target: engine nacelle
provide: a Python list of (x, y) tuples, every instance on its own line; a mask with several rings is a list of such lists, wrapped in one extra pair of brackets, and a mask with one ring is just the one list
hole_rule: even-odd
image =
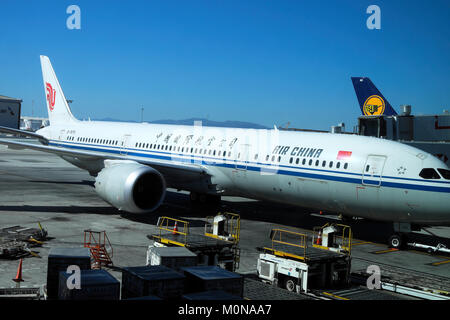
[(123, 161), (105, 160), (105, 167), (98, 174), (95, 181), (95, 188), (100, 197), (118, 209), (133, 213), (147, 213), (152, 211), (159, 207), (165, 197), (166, 185), (163, 176), (156, 170), (150, 167), (131, 161)]

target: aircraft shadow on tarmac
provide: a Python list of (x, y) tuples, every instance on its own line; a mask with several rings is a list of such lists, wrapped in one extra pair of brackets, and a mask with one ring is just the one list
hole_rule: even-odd
[(40, 180), (31, 180), (28, 182), (33, 183), (39, 183), (58, 184), (77, 185), (87, 185), (93, 187), (94, 187), (94, 185), (95, 181), (86, 180), (78, 181), (58, 181)]
[[(334, 222), (351, 225), (353, 234), (353, 238), (366, 241), (382, 243), (386, 243), (388, 238), (394, 233), (392, 223), (363, 220), (352, 220), (343, 222), (329, 219), (321, 216), (309, 215), (313, 210), (269, 202), (242, 199), (239, 201), (232, 201), (222, 200), (220, 211), (225, 212), (232, 212), (240, 214), (241, 219), (265, 222), (277, 226), (285, 226), (312, 230), (315, 226), (321, 226), (328, 222)], [(190, 203), (189, 195), (175, 192), (167, 191), (164, 203), (155, 211), (149, 214), (134, 214), (121, 211), (111, 206), (37, 206), (33, 205), (11, 206), (0, 206), (0, 215), (2, 211), (25, 212), (49, 212), (75, 214), (83, 214), (88, 213), (104, 215), (117, 215), (124, 219), (136, 222), (155, 225), (161, 215), (188, 221), (190, 227), (204, 227), (204, 221), (198, 219), (215, 215), (217, 211), (205, 209), (199, 210), (192, 207)], [(410, 241), (425, 243), (435, 245), (440, 242), (450, 247), (449, 239), (420, 234), (414, 234)], [(80, 182), (36, 181), (34, 182), (92, 185), (92, 181), (84, 180)], [(51, 219), (59, 221), (70, 221), (70, 218), (57, 216)]]

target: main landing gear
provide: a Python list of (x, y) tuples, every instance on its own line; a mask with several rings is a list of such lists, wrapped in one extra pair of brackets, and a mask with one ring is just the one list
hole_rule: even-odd
[(412, 225), (409, 223), (394, 222), (393, 224), (394, 234), (389, 238), (388, 243), (389, 247), (392, 248), (402, 250), (400, 249), (404, 249), (407, 247), (408, 239), (408, 235), (413, 231), (419, 231), (422, 229), (418, 226)]
[(404, 234), (399, 233), (395, 233), (389, 238), (388, 243), (389, 247), (391, 248), (398, 249), (400, 250), (405, 248), (407, 241), (407, 236)]
[(208, 211), (216, 211), (220, 208), (221, 202), (221, 196), (201, 193), (193, 192), (191, 192), (190, 195), (191, 207), (193, 210)]

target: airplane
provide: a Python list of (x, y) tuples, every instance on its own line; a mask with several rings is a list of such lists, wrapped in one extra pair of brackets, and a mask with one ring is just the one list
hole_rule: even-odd
[(276, 126), (272, 129), (251, 129), (113, 122), (93, 121), (80, 121), (73, 116), (48, 57), (40, 55), (50, 125), (32, 133), (15, 129), (0, 128), (3, 132), (27, 135), (38, 139), (42, 144), (37, 144), (1, 139), (0, 143), (16, 149), (31, 149), (55, 154), (74, 165), (89, 172), (95, 179), (95, 190), (102, 199), (118, 209), (133, 213), (151, 213), (163, 203), (167, 188), (190, 191), (192, 203), (220, 203), (221, 196), (238, 196), (260, 200), (265, 200), (339, 213), (344, 217), (356, 217), (381, 221), (394, 222), (395, 233), (388, 239), (391, 246), (401, 249), (409, 232), (418, 226), (450, 225), (450, 170), (443, 162), (426, 152), (397, 142), (377, 138), (353, 135), (278, 130)]
[(393, 115), (397, 115), (397, 112), (395, 111), (387, 100), (376, 87), (368, 77), (351, 77), (354, 88), (360, 107), (362, 114), (368, 116), (374, 116), (385, 115), (389, 116)]

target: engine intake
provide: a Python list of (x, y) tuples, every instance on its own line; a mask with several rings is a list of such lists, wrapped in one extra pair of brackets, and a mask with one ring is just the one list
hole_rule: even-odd
[(163, 176), (156, 170), (150, 167), (134, 162), (106, 160), (105, 167), (98, 174), (95, 181), (95, 188), (100, 197), (118, 209), (133, 213), (146, 213), (154, 211), (162, 202), (165, 195), (166, 185)]

